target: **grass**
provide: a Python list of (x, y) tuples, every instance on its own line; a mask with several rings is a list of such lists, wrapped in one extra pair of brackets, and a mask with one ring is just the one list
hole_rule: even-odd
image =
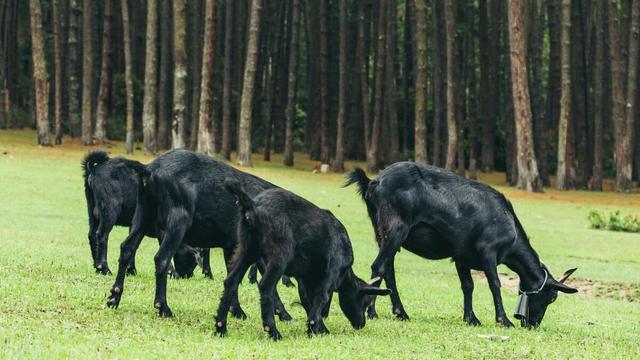
[[(508, 358), (527, 356), (537, 358), (640, 358), (640, 235), (589, 230), (586, 217), (591, 208), (636, 212), (640, 206), (640, 195), (554, 191), (533, 195), (505, 187), (502, 175), (482, 177), (509, 197), (540, 256), (557, 276), (570, 267), (579, 267), (571, 283), (583, 290), (576, 295), (562, 295), (550, 308), (539, 330), (502, 329), (494, 325), (493, 305), (487, 285), (477, 273), (474, 309), (484, 326), (473, 328), (462, 323), (462, 296), (454, 267), (449, 261), (426, 261), (403, 250), (396, 258), (399, 290), (411, 321), (401, 322), (393, 319), (388, 298), (378, 302), (379, 319), (368, 321), (365, 329), (353, 331), (335, 303), (326, 322), (331, 332), (329, 336), (309, 338), (305, 335), (305, 317), (301, 306), (287, 305), (295, 321), (278, 326), (285, 339), (277, 344), (267, 339), (261, 328), (257, 288), (244, 282), (239, 296), (250, 318), (243, 321), (230, 319), (228, 338), (215, 337), (212, 318), (221, 293), (224, 274), (221, 252), (215, 249), (212, 258), (214, 281), (197, 276), (190, 280), (169, 281), (168, 300), (176, 318), (160, 320), (152, 307), (154, 287), (153, 256), (158, 247), (155, 241), (144, 240), (138, 255), (139, 276), (127, 278), (120, 308), (114, 311), (104, 306), (113, 278), (93, 274), (86, 236), (88, 228), (79, 161), (87, 149), (69, 140), (64, 147), (42, 148), (35, 146), (32, 131), (0, 131), (0, 275), (0, 358), (72, 357), (143, 358), (169, 358), (189, 353), (195, 357), (218, 358)], [(341, 174), (312, 174), (313, 161), (298, 161), (295, 169), (284, 169), (276, 156), (272, 164), (256, 161), (256, 167), (248, 170), (294, 192), (331, 211), (345, 224), (354, 246), (357, 274), (366, 278), (377, 251), (365, 208), (353, 188), (341, 189)], [(510, 314), (517, 298), (512, 274), (502, 265), (504, 303)], [(126, 235), (126, 228), (113, 230), (109, 247), (111, 268), (115, 270), (119, 243)], [(285, 305), (297, 300), (296, 289), (280, 289)], [(492, 340), (477, 336), (493, 334), (509, 336), (507, 340)], [(120, 154), (122, 144), (114, 144), (110, 151)], [(136, 155), (138, 160), (147, 161), (151, 158)]]

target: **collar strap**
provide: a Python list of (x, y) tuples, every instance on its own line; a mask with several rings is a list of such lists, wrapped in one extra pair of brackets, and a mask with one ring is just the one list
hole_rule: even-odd
[(543, 268), (545, 275), (544, 279), (541, 285), (537, 290), (529, 291), (522, 291), (520, 288), (518, 293), (526, 295), (536, 294), (540, 292), (544, 287), (548, 279), (548, 274), (547, 270)]

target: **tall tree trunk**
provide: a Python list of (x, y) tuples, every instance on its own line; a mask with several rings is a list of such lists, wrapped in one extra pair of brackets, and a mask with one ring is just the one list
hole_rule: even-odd
[[(480, 85), (481, 91), (482, 146), (481, 151), (481, 168), (483, 172), (489, 172), (493, 171), (495, 164), (495, 146), (494, 131), (496, 120), (498, 113), (496, 104), (498, 103), (496, 87), (497, 81), (497, 67), (495, 63), (497, 62), (497, 54), (496, 50), (498, 41), (498, 24), (497, 14), (492, 10), (496, 7), (492, 4), (499, 0), (479, 0), (480, 57), (481, 79)], [(491, 7), (487, 6), (488, 1), (491, 1)], [(493, 19), (489, 25), (489, 18)], [(491, 8), (491, 17), (489, 15)]]
[(572, 189), (574, 186), (574, 171), (572, 165), (573, 160), (571, 156), (572, 152), (570, 148), (570, 137), (571, 126), (570, 122), (571, 98), (570, 47), (571, 11), (571, 0), (562, 0), (561, 11), (561, 56), (561, 77), (562, 81), (560, 105), (560, 115), (558, 133), (558, 158), (557, 181), (557, 188), (563, 190)]
[(592, 176), (589, 182), (589, 189), (596, 191), (602, 191), (603, 169), (602, 169), (603, 139), (603, 127), (604, 121), (603, 108), (604, 88), (603, 84), (604, 80), (604, 35), (605, 37), (604, 21), (606, 2), (600, 1), (595, 4), (595, 45), (594, 43), (595, 56), (593, 70), (593, 80), (594, 94), (593, 98), (594, 104), (594, 136), (593, 161)]
[(125, 78), (126, 96), (126, 135), (125, 148), (127, 153), (130, 154), (134, 152), (134, 104), (133, 81), (133, 65), (131, 43), (131, 38), (130, 21), (128, 4), (128, 0), (121, 0), (121, 4), (124, 45)]
[(189, 138), (190, 140), (189, 146), (190, 150), (196, 150), (198, 142), (199, 116), (200, 112), (200, 98), (201, 92), (202, 70), (203, 48), (203, 22), (202, 18), (203, 8), (203, 0), (194, 0), (190, 1), (191, 7), (190, 25), (191, 33), (191, 51), (189, 55), (191, 59), (191, 79), (190, 83), (191, 91), (191, 102)]
[[(560, 55), (561, 51), (560, 38), (560, 18), (559, 3), (555, 0), (547, 0), (547, 22), (549, 38), (549, 59), (547, 83), (546, 108), (546, 123), (547, 129), (553, 136), (547, 136), (549, 153), (557, 152), (557, 132), (560, 115), (561, 82), (561, 62)], [(548, 158), (543, 158), (539, 156), (540, 161), (548, 162)], [(550, 185), (550, 183), (545, 183), (545, 185)]]
[(225, 7), (225, 23), (224, 54), (224, 69), (222, 111), (223, 122), (222, 127), (222, 145), (221, 154), (224, 160), (230, 160), (231, 154), (231, 121), (232, 99), (232, 79), (233, 75), (232, 68), (233, 54), (232, 50), (233, 46), (233, 40), (234, 0), (226, 0)]
[(455, 168), (458, 143), (458, 135), (456, 113), (457, 78), (456, 59), (456, 44), (455, 33), (456, 29), (455, 20), (455, 7), (453, 2), (447, 1), (444, 6), (446, 33), (446, 43), (447, 65), (446, 75), (447, 77), (447, 90), (446, 94), (447, 102), (447, 125), (448, 135), (447, 150), (445, 166), (447, 170), (453, 171)]
[(574, 150), (573, 164), (575, 172), (574, 186), (579, 189), (585, 189), (587, 185), (587, 181), (589, 173), (589, 161), (588, 132), (587, 127), (589, 110), (587, 102), (588, 97), (587, 93), (589, 83), (586, 71), (587, 67), (586, 58), (586, 46), (584, 25), (586, 15), (583, 9), (584, 6), (581, 1), (572, 1), (571, 52), (572, 98), (571, 124), (573, 133), (571, 145)]
[(173, 97), (172, 134), (172, 149), (185, 148), (185, 137), (187, 118), (187, 71), (186, 34), (186, 0), (173, 0), (173, 58), (174, 62), (173, 89)]
[(112, 70), (113, 42), (113, 0), (105, 0), (104, 5), (104, 23), (102, 45), (102, 56), (101, 71), (96, 118), (95, 137), (98, 141), (105, 143), (107, 139), (107, 130), (106, 128), (109, 109), (109, 101), (111, 93), (111, 88), (113, 69)]
[(468, 30), (465, 37), (466, 43), (466, 74), (467, 86), (466, 121), (468, 130), (469, 178), (473, 179), (477, 179), (477, 141), (479, 105), (477, 95), (476, 58), (476, 44), (477, 30), (474, 19), (478, 15), (472, 2), (467, 11), (467, 24)]
[[(617, 1), (610, 0), (609, 5), (609, 43), (611, 63), (611, 69), (613, 100), (613, 107), (612, 116), (614, 125), (615, 141), (616, 176), (616, 191), (629, 191), (632, 187), (633, 145), (635, 120), (638, 61), (640, 22), (640, 1), (632, 1), (631, 16), (629, 23), (628, 65), (626, 77), (622, 76), (624, 63), (621, 54), (621, 35), (619, 13), (616, 5)], [(626, 78), (626, 84), (622, 80)], [(626, 85), (626, 95), (624, 89)]]
[(40, 4), (38, 0), (30, 0), (30, 19), (33, 68), (33, 76), (36, 104), (37, 132), (37, 141), (39, 145), (46, 146), (50, 146), (51, 142), (49, 132), (49, 111), (48, 76), (45, 59), (42, 20)]
[(544, 28), (545, 12), (540, 10), (541, 3), (537, 1), (531, 1), (529, 32), (530, 43), (528, 44), (530, 63), (530, 80), (532, 120), (534, 129), (534, 143), (539, 173), (544, 185), (549, 183), (547, 165), (546, 115), (544, 111), (543, 98), (543, 64), (544, 42)]
[[(63, 36), (61, 22), (62, 24), (62, 4), (61, 0), (54, 0), (52, 5), (53, 9), (53, 25), (54, 57), (55, 93), (54, 97), (55, 130), (55, 144), (61, 144), (62, 138), (63, 96), (62, 97), (63, 91), (62, 87), (63, 81)], [(0, 81), (0, 98), (2, 94), (1, 88), (3, 87), (2, 81)], [(4, 66), (4, 62), (0, 62), (0, 66)], [(0, 73), (3, 73), (4, 69), (0, 69)], [(4, 78), (0, 75), (0, 80)], [(4, 110), (0, 109), (0, 114)], [(4, 46), (1, 50), (4, 51)]]
[(385, 90), (385, 104), (388, 121), (388, 128), (389, 148), (385, 157), (387, 163), (393, 163), (398, 161), (400, 146), (399, 129), (397, 109), (396, 58), (397, 49), (396, 45), (397, 43), (396, 39), (397, 29), (396, 25), (397, 21), (397, 4), (393, 1), (388, 5), (387, 24), (386, 30), (387, 34), (385, 61)]
[(347, 0), (339, 0), (339, 7), (340, 28), (339, 43), (340, 52), (339, 57), (339, 103), (337, 126), (336, 153), (334, 167), (334, 171), (339, 172), (344, 172), (344, 143), (346, 100), (347, 78), (347, 36), (348, 32), (347, 23)]
[(523, 5), (521, 0), (507, 1), (508, 8), (510, 55), (512, 87), (514, 103), (517, 146), (518, 180), (517, 187), (532, 192), (543, 192), (542, 183), (538, 173), (538, 168), (535, 155), (533, 137), (531, 108), (526, 67), (525, 38), (523, 27)]
[(319, 38), (320, 50), (319, 66), (320, 70), (320, 109), (320, 162), (324, 164), (328, 164), (330, 155), (329, 152), (329, 140), (328, 105), (328, 93), (327, 84), (328, 80), (327, 47), (327, 0), (319, 0), (319, 16), (320, 24), (319, 28), (320, 34)]
[(427, 103), (427, 25), (425, 0), (415, 0), (415, 17), (416, 21), (415, 38), (415, 61), (416, 65), (415, 96), (415, 124), (414, 147), (414, 156), (417, 163), (425, 164), (428, 162), (427, 141), (426, 109)]
[(202, 60), (202, 73), (200, 91), (201, 89), (200, 99), (198, 132), (197, 151), (213, 156), (214, 152), (215, 130), (213, 108), (213, 75), (215, 55), (215, 14), (216, 0), (206, 0), (204, 28), (204, 38)]
[(147, 5), (147, 15), (146, 46), (144, 88), (143, 115), (143, 135), (144, 149), (147, 154), (155, 154), (157, 151), (156, 131), (157, 109), (157, 31), (158, 17), (157, 0), (148, 0)]
[(92, 34), (94, 33), (93, 26), (94, 13), (92, 4), (93, 0), (83, 0), (83, 7), (82, 29), (83, 45), (83, 50), (82, 101), (82, 141), (84, 145), (93, 145), (93, 129), (92, 125), (93, 113), (93, 63), (94, 58), (93, 43), (94, 43)]
[(158, 149), (167, 149), (170, 145), (170, 125), (171, 109), (170, 102), (165, 99), (172, 99), (171, 90), (171, 79), (170, 75), (171, 71), (171, 55), (172, 51), (171, 38), (171, 11), (172, 5), (169, 0), (160, 0), (161, 6), (160, 19), (163, 20), (159, 23), (160, 31), (160, 71), (159, 76), (158, 97), (163, 100), (158, 102), (158, 114), (157, 143)]
[(82, 67), (80, 59), (81, 55), (81, 47), (79, 40), (81, 35), (80, 28), (80, 24), (82, 12), (79, 2), (81, 0), (70, 0), (69, 7), (69, 27), (67, 44), (68, 48), (68, 57), (66, 73), (69, 79), (68, 88), (68, 93), (69, 131), (72, 137), (78, 137), (81, 133), (81, 105), (79, 100), (81, 96), (80, 87), (81, 71)]
[(238, 149), (238, 164), (242, 166), (252, 166), (251, 156), (252, 152), (251, 136), (252, 132), (252, 119), (255, 75), (258, 57), (261, 9), (261, 0), (253, 0), (251, 5), (250, 16), (250, 22), (248, 34), (247, 54), (246, 58), (241, 103), (241, 108), (239, 128)]
[(388, 0), (379, 0), (378, 21), (377, 48), (376, 58), (375, 77), (375, 95), (374, 114), (371, 132), (371, 136), (369, 152), (367, 158), (367, 167), (370, 172), (374, 172), (379, 169), (380, 161), (381, 132), (382, 128), (383, 101), (384, 65), (386, 42), (386, 21)]
[(446, 61), (443, 61), (444, 56), (443, 47), (442, 34), (444, 30), (441, 25), (443, 24), (442, 15), (443, 11), (441, 2), (436, 1), (432, 3), (432, 40), (433, 45), (432, 49), (433, 69), (433, 79), (432, 84), (434, 115), (432, 138), (431, 142), (432, 146), (432, 164), (436, 166), (441, 166), (441, 139), (442, 127), (444, 116), (444, 99), (446, 96), (443, 90), (445, 85), (443, 75), (446, 71)]
[(369, 53), (367, 43), (367, 32), (364, 27), (368, 24), (365, 13), (366, 1), (363, 0), (358, 3), (358, 21), (357, 26), (358, 40), (356, 46), (356, 63), (358, 80), (360, 87), (360, 92), (362, 107), (362, 118), (364, 135), (365, 155), (368, 159), (370, 151), (370, 140), (371, 136), (370, 121), (370, 102), (369, 87), (368, 66)]
[(283, 162), (287, 166), (293, 166), (294, 160), (293, 152), (294, 130), (296, 110), (297, 73), (297, 69), (299, 45), (299, 39), (300, 0), (292, 0), (291, 42), (290, 46), (289, 55), (288, 80), (288, 89), (286, 110), (285, 143)]

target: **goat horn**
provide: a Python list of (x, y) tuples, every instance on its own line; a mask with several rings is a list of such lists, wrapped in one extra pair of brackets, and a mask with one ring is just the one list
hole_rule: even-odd
[(372, 285), (379, 281), (380, 281), (381, 278), (378, 276), (376, 277), (375, 277), (371, 279), (367, 282), (368, 285)]

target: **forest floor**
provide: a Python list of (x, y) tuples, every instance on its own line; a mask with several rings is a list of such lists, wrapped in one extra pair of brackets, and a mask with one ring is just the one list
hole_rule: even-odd
[[(505, 186), (502, 173), (481, 178), (509, 197), (537, 252), (556, 276), (572, 266), (580, 268), (568, 283), (582, 290), (576, 295), (560, 295), (558, 301), (550, 306), (540, 329), (502, 329), (494, 325), (493, 303), (482, 273), (475, 273), (474, 308), (483, 326), (470, 328), (462, 322), (462, 295), (454, 266), (448, 261), (427, 261), (403, 250), (396, 258), (397, 280), (400, 294), (411, 321), (404, 322), (393, 319), (388, 298), (378, 301), (379, 319), (367, 321), (365, 329), (353, 330), (335, 302), (326, 323), (331, 335), (311, 338), (305, 334), (305, 316), (302, 307), (291, 303), (298, 300), (296, 289), (279, 290), (294, 320), (277, 324), (285, 340), (277, 343), (268, 340), (261, 328), (257, 288), (245, 281), (240, 290), (240, 299), (249, 317), (245, 320), (229, 319), (229, 336), (220, 339), (214, 335), (213, 316), (221, 294), (224, 275), (221, 251), (212, 251), (213, 280), (204, 279), (200, 274), (189, 280), (170, 280), (167, 299), (176, 317), (172, 319), (159, 319), (152, 305), (154, 289), (153, 255), (157, 249), (156, 241), (143, 241), (138, 254), (138, 276), (126, 278), (126, 290), (119, 308), (115, 311), (104, 306), (113, 277), (94, 274), (86, 235), (88, 229), (80, 161), (88, 149), (66, 138), (64, 147), (42, 148), (34, 145), (33, 131), (0, 131), (0, 353), (2, 358), (95, 358), (171, 358), (186, 354), (199, 358), (532, 358), (640, 358), (640, 235), (588, 229), (587, 214), (592, 209), (640, 214), (640, 194), (595, 193), (578, 191), (560, 192), (548, 188), (544, 194), (529, 194)], [(353, 243), (356, 273), (366, 279), (377, 249), (365, 207), (353, 188), (340, 188), (344, 180), (341, 174), (313, 174), (315, 162), (302, 160), (304, 154), (297, 154), (295, 169), (283, 168), (277, 155), (270, 164), (256, 159), (255, 167), (247, 170), (331, 210), (345, 225)], [(505, 266), (500, 266), (505, 306), (510, 315), (517, 298), (517, 279)], [(119, 227), (112, 232), (109, 247), (110, 267), (115, 270), (120, 242), (128, 231)], [(114, 143), (108, 151), (122, 155), (122, 144)], [(147, 163), (152, 158), (138, 155), (133, 157)]]

